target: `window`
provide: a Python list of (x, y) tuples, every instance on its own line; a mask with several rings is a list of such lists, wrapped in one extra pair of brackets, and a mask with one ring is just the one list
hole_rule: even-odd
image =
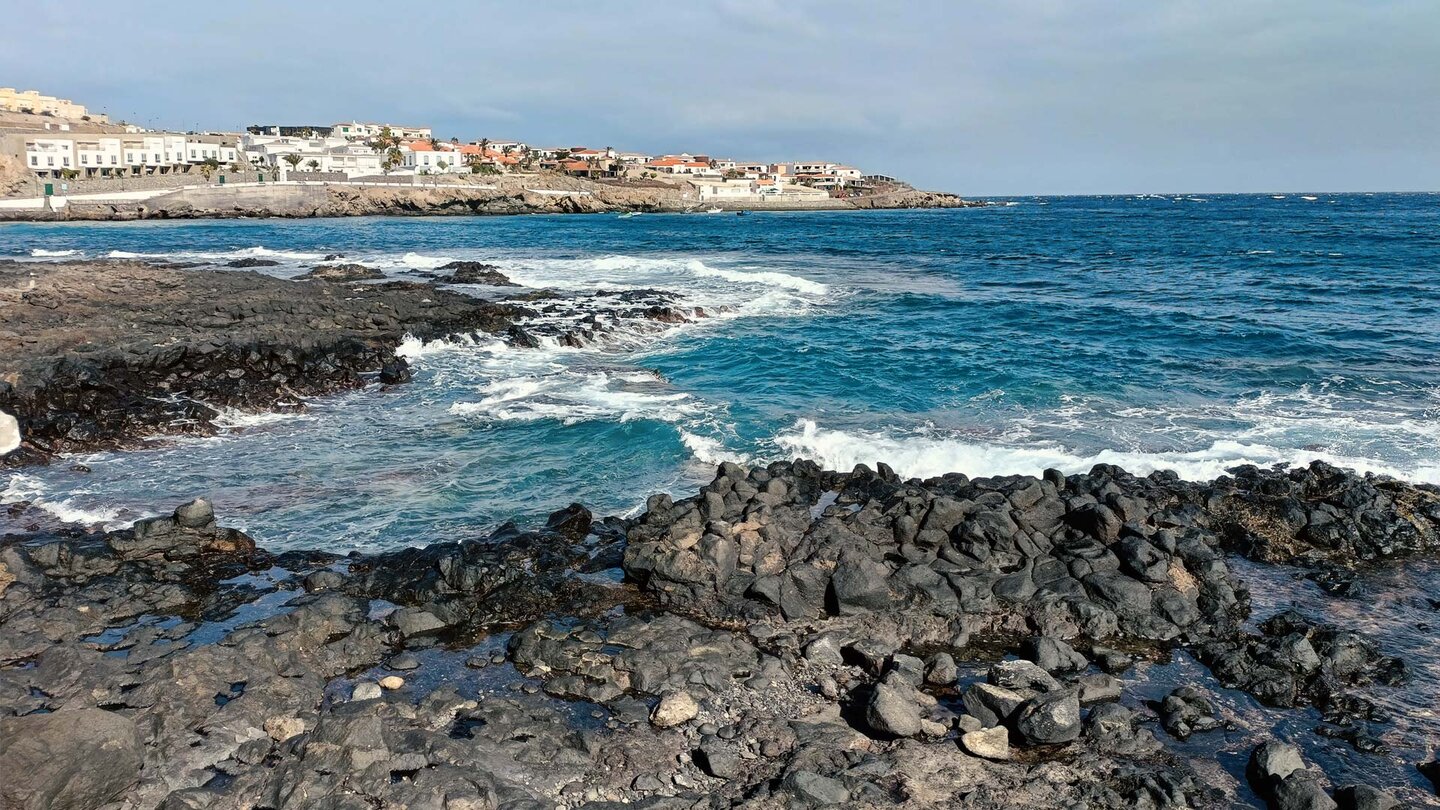
[(38, 156), (31, 155), (30, 161), (32, 166), (38, 166)]
[(89, 161), (88, 160), (89, 155), (81, 154), (80, 160), (82, 165), (88, 165)]
[(71, 161), (69, 157), (64, 157), (63, 160), (63, 165), (67, 167), (70, 166)]
[(110, 161), (112, 165), (117, 164), (118, 160), (118, 156), (112, 154), (110, 157)]
[(47, 165), (52, 166), (54, 166), (54, 160), (53, 156), (47, 156)]

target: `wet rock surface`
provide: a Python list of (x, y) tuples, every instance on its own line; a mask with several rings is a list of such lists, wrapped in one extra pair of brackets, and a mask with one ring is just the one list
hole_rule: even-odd
[(490, 301), (442, 288), (448, 282), (514, 286), (492, 266), (457, 262), (449, 279), (422, 282), (354, 283), (386, 278), (379, 270), (356, 264), (324, 264), (294, 281), (254, 273), (116, 261), (0, 263), (0, 464), (12, 466), (45, 461), (60, 453), (125, 447), (154, 434), (211, 433), (224, 410), (304, 410), (306, 398), (364, 386), (376, 381), (388, 385), (408, 382), (411, 371), (396, 351), (407, 335), (426, 341), (458, 336), (493, 335), (524, 349), (550, 342), (585, 347), (626, 329), (662, 329), (708, 315), (702, 310), (679, 306), (671, 293), (641, 290), (515, 302)]
[[(1192, 484), (1101, 467), (1087, 475), (903, 481), (885, 468), (840, 474), (801, 461), (748, 470), (726, 464), (696, 497), (655, 496), (636, 518), (598, 518), (575, 504), (532, 530), (509, 525), (483, 536), (380, 554), (267, 553), (244, 534), (218, 525), (214, 507), (201, 499), (117, 533), (7, 536), (0, 549), (0, 762), (26, 773), (4, 796), (17, 806), (276, 807), (1210, 807), (1383, 807), (1432, 803), (1424, 772), (1407, 763), (1408, 780), (1374, 785), (1328, 773), (1307, 755), (1326, 740), (1298, 706), (1319, 706), (1324, 724), (1360, 723), (1383, 737), (1388, 721), (1355, 690), (1400, 680), (1406, 670), (1365, 634), (1284, 610), (1258, 618), (1231, 563), (1241, 550), (1233, 503), (1272, 478), (1289, 488), (1297, 472), (1255, 472), (1252, 485)], [(1157, 691), (1153, 673), (1174, 655), (1209, 663), (1216, 680)], [(1226, 689), (1240, 689), (1277, 708), (1238, 717)], [(1299, 473), (1363, 490), (1366, 480), (1321, 467)], [(1371, 480), (1391, 498), (1429, 498), (1431, 491)], [(1380, 750), (1354, 744), (1353, 757), (1381, 758)], [(76, 768), (103, 752), (105, 767)], [(1326, 564), (1352, 560), (1331, 548)], [(1367, 538), (1387, 532), (1366, 522)]]
[(132, 261), (71, 263), (13, 263), (0, 265), (0, 373), (0, 409), (17, 417), (25, 445), (6, 460), (38, 459), (57, 452), (110, 447), (156, 432), (207, 432), (220, 409), (302, 408), (301, 397), (357, 387), (388, 361), (407, 332), (427, 340), (461, 332), (499, 332), (520, 313), (517, 309), (427, 287), (392, 285), (345, 286), (318, 282), (292, 282), (253, 273), (159, 268)]

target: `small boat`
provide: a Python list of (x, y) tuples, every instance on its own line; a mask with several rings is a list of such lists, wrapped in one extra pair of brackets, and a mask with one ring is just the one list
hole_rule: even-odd
[(703, 213), (710, 214), (716, 214), (723, 213), (723, 209), (717, 206), (718, 207), (712, 207), (704, 211)]
[(1308, 201), (1316, 201), (1319, 197), (1307, 195), (1302, 195), (1301, 199)]
[(630, 211), (618, 215), (618, 218), (630, 218), (636, 216), (638, 212)]
[(741, 210), (736, 212), (737, 217), (738, 216), (744, 216), (748, 214), (748, 211)]

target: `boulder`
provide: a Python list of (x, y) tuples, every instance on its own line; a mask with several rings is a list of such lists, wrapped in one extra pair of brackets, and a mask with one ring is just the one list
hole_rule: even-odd
[(987, 683), (976, 683), (966, 688), (962, 694), (962, 700), (968, 714), (974, 717), (988, 728), (1006, 723), (1026, 700), (1024, 696), (1006, 688)]
[(1049, 673), (1077, 672), (1085, 669), (1090, 664), (1086, 658), (1063, 640), (1047, 636), (1028, 638), (1021, 651), (1022, 656)]
[(784, 789), (803, 804), (810, 806), (827, 806), (844, 804), (850, 800), (850, 792), (843, 782), (807, 770), (796, 770), (787, 775), (782, 784)]
[(177, 525), (183, 528), (198, 529), (208, 526), (214, 522), (215, 516), (213, 505), (210, 501), (204, 498), (198, 498), (177, 508), (174, 513), (174, 518)]
[(17, 419), (12, 415), (0, 410), (0, 456), (5, 455), (19, 448), (21, 441), (21, 435)]
[(519, 286), (498, 270), (498, 266), (474, 261), (454, 261), (437, 268), (442, 271), (452, 271), (447, 281), (454, 284), (476, 284), (492, 286)]
[(225, 264), (226, 267), (243, 269), (244, 268), (269, 267), (277, 266), (281, 263), (275, 260), (247, 257), (230, 261)]
[(144, 754), (140, 735), (132, 720), (112, 712), (94, 708), (0, 719), (0, 807), (17, 810), (87, 810), (113, 802), (138, 782)]
[(960, 742), (963, 748), (973, 755), (992, 760), (1001, 761), (1010, 759), (1009, 730), (1001, 725), (993, 728), (968, 732), (961, 735)]
[(1392, 810), (1400, 806), (1398, 801), (1389, 793), (1367, 785), (1351, 785), (1342, 787), (1335, 791), (1334, 798), (1337, 805), (1344, 810)]
[(406, 383), (413, 379), (413, 373), (407, 360), (401, 357), (397, 357), (383, 365), (378, 378), (382, 384), (391, 385)]
[(650, 722), (660, 728), (670, 728), (693, 720), (699, 714), (699, 704), (688, 692), (676, 691), (663, 695), (650, 716)]
[(913, 689), (908, 690), (902, 685), (884, 681), (876, 685), (866, 708), (866, 719), (871, 728), (883, 735), (898, 737), (911, 737), (919, 735), (922, 730), (922, 719), (919, 707), (912, 696)]
[(1060, 691), (1044, 694), (1032, 699), (1022, 706), (1016, 718), (1015, 729), (1027, 743), (1039, 745), (1059, 744), (1069, 742), (1079, 737), (1082, 719), (1078, 697), (1070, 691)]
[(1201, 690), (1190, 686), (1174, 689), (1161, 703), (1158, 709), (1165, 730), (1179, 739), (1185, 739), (1193, 733), (1213, 730), (1221, 727), (1222, 723), (1216, 716), (1215, 708)]
[(356, 263), (341, 263), (343, 264), (319, 265), (297, 278), (301, 280), (318, 280), (334, 282), (350, 282), (366, 280), (377, 280), (386, 278), (384, 273), (380, 270)]

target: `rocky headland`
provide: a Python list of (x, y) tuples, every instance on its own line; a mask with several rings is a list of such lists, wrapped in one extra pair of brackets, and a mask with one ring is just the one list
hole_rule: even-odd
[[(335, 257), (294, 281), (245, 270), (150, 264), (127, 260), (72, 262), (0, 262), (0, 413), (16, 419), (23, 445), (0, 462), (11, 465), (45, 460), (57, 453), (123, 447), (154, 434), (209, 433), (227, 407), (244, 411), (302, 409), (305, 398), (373, 384), (393, 384), (409, 380), (408, 363), (395, 352), (407, 335), (426, 341), (456, 335), (488, 334), (528, 347), (547, 337), (579, 346), (620, 322), (638, 320), (669, 324), (704, 315), (675, 306), (673, 296), (655, 291), (566, 302), (586, 315), (566, 324), (529, 322), (561, 305), (533, 292), (521, 300), (506, 300), (507, 291), (488, 300), (447, 289), (450, 284), (512, 285), (496, 268), (467, 261), (444, 269), (442, 274), (382, 283), (360, 283), (385, 278), (382, 273)], [(275, 263), (271, 260), (247, 257), (228, 264), (242, 269)], [(8, 421), (0, 424), (0, 446), (4, 445)]]
[[(121, 221), (159, 219), (307, 217), (484, 215), (645, 212), (687, 212), (701, 207), (696, 189), (688, 184), (597, 182), (555, 175), (521, 178), (497, 178), (494, 182), (478, 184), (451, 179), (430, 185), (296, 184), (193, 188), (160, 194), (141, 200), (85, 200), (77, 197), (58, 210), (0, 209), (0, 221)], [(986, 204), (946, 193), (913, 190), (865, 197), (797, 202), (775, 201), (722, 204), (726, 207), (760, 210), (840, 210), (973, 207)]]
[[(1136, 699), (1162, 663), (1179, 654), (1206, 660), (1221, 684), (1314, 722), (1353, 730), (1356, 749), (1389, 722), (1362, 695), (1367, 686), (1405, 682), (1407, 668), (1362, 633), (1292, 611), (1257, 617), (1233, 560), (1284, 561), (1327, 572), (1433, 553), (1440, 544), (1440, 491), (1317, 465), (1288, 471), (1246, 468), (1204, 485), (1098, 466), (1088, 474), (903, 480), (884, 467), (839, 473), (789, 461), (751, 470), (722, 464), (711, 484), (683, 501), (656, 494), (634, 519), (596, 518), (576, 504), (532, 531), (506, 525), (492, 534), (381, 554), (267, 553), (241, 532), (223, 528), (205, 500), (109, 534), (46, 532), (7, 536), (0, 547), (0, 789), (5, 807), (401, 808), (1228, 807), (1263, 802), (1278, 808), (1386, 808), (1435, 802), (1413, 783), (1384, 789), (1333, 779), (1297, 745), (1272, 739), (1270, 727), (1220, 707), (1219, 688), (1185, 682), (1154, 702)], [(1203, 740), (1220, 739), (1239, 754), (1216, 758)]]

